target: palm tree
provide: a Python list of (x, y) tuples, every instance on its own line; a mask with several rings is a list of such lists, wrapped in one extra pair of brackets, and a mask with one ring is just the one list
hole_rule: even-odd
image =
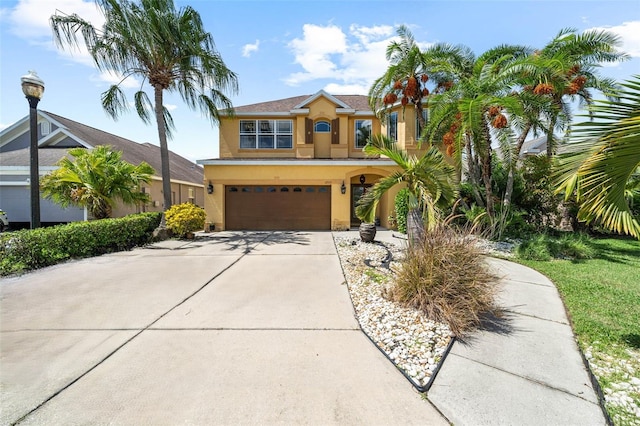
[(423, 100), (429, 93), (426, 84), (429, 78), (423, 69), (422, 53), (411, 32), (406, 26), (402, 25), (396, 30), (400, 40), (391, 42), (386, 49), (386, 59), (391, 63), (384, 75), (375, 80), (369, 91), (369, 102), (372, 110), (380, 119), (386, 112), (386, 108), (391, 107), (399, 101), (404, 109), (409, 103), (414, 106), (420, 127), (424, 126), (425, 122), (423, 114)]
[(575, 195), (579, 206), (578, 219), (587, 222), (599, 222), (608, 229), (618, 232), (629, 234), (640, 239), (640, 223), (638, 217), (633, 216), (626, 198), (626, 185), (640, 167), (640, 75), (636, 75), (619, 85), (622, 87), (609, 95), (614, 99), (596, 100), (590, 109), (590, 113), (596, 121), (586, 121), (577, 125), (570, 135), (569, 152), (561, 157), (564, 161), (561, 170), (558, 191), (564, 191), (566, 200)]
[(96, 220), (111, 217), (112, 208), (117, 201), (132, 205), (148, 201), (148, 195), (140, 191), (140, 183), (149, 183), (155, 170), (145, 162), (135, 166), (121, 159), (122, 153), (118, 151), (114, 151), (108, 146), (98, 146), (93, 149), (73, 148), (68, 151), (73, 158), (64, 157), (57, 164), (59, 168), (44, 177), (41, 182), (41, 186), (44, 196), (51, 199), (64, 207), (74, 205), (87, 208)]
[[(476, 203), (481, 206), (486, 206), (487, 212), (492, 217), (494, 212), (491, 179), (492, 135), (508, 126), (508, 116), (522, 116), (524, 109), (521, 99), (513, 94), (513, 90), (522, 67), (520, 60), (528, 55), (528, 49), (521, 46), (499, 46), (476, 58), (469, 49), (461, 46), (435, 45), (424, 53), (426, 67), (437, 84), (434, 94), (430, 97), (429, 104), (431, 118), (424, 131), (425, 140), (432, 144), (443, 145), (447, 155), (452, 157), (461, 174), (463, 153), (466, 157), (469, 177), (473, 187)], [(483, 199), (479, 190), (482, 185), (485, 193)]]
[[(205, 30), (199, 14), (189, 6), (176, 10), (173, 0), (95, 0), (107, 19), (102, 28), (97, 28), (77, 15), (66, 15), (58, 12), (50, 18), (55, 39), (59, 46), (72, 48), (79, 45), (78, 35), (81, 35), (98, 69), (104, 71), (109, 71), (122, 76), (120, 83), (111, 86), (102, 96), (102, 105), (106, 112), (115, 119), (129, 107), (121, 85), (129, 76), (142, 78), (141, 88), (134, 95), (135, 109), (145, 123), (151, 123), (150, 111), (154, 111), (160, 145), (164, 203), (165, 212), (172, 204), (171, 193), (168, 140), (174, 127), (172, 117), (163, 104), (164, 91), (177, 92), (190, 108), (197, 108), (210, 118), (213, 124), (220, 121), (220, 109), (231, 110), (232, 104), (225, 91), (238, 92), (237, 76), (227, 68), (220, 55), (216, 50), (212, 36)], [(146, 83), (153, 89), (153, 103), (144, 90)]]
[[(437, 224), (438, 216), (438, 209), (448, 206), (454, 200), (456, 195), (454, 189), (455, 173), (454, 168), (446, 162), (442, 153), (437, 148), (432, 147), (422, 156), (409, 155), (406, 151), (399, 148), (393, 139), (377, 134), (372, 137), (364, 148), (366, 154), (372, 156), (383, 156), (387, 157), (396, 163), (400, 169), (388, 176), (382, 178), (360, 198), (356, 211), (356, 216), (365, 222), (373, 222), (377, 205), (384, 194), (395, 185), (402, 184), (406, 185), (410, 195), (410, 208), (408, 223), (420, 216), (419, 209), (422, 208), (422, 217), (426, 220), (428, 229), (432, 229)], [(420, 227), (423, 221), (419, 219), (415, 224)], [(409, 239), (413, 240), (417, 236), (409, 234)], [(412, 230), (413, 226), (408, 226), (408, 230)]]
[(582, 104), (589, 105), (593, 99), (590, 89), (594, 89), (605, 92), (611, 92), (615, 87), (615, 83), (612, 79), (600, 77), (597, 72), (602, 63), (611, 63), (629, 59), (627, 55), (615, 49), (621, 42), (619, 37), (607, 31), (595, 30), (577, 34), (575, 29), (565, 27), (546, 46), (532, 55), (532, 59), (537, 62), (536, 72), (530, 74), (527, 88), (537, 94), (550, 97), (556, 112), (551, 116), (546, 130), (547, 138), (547, 154), (550, 158), (557, 150), (557, 142), (554, 136), (554, 132), (558, 126), (558, 114), (564, 114), (568, 121), (571, 119), (570, 102), (576, 99)]

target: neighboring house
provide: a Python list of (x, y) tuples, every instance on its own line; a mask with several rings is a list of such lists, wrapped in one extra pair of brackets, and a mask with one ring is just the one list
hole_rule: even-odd
[[(69, 156), (67, 150), (72, 147), (82, 147), (90, 149), (99, 145), (108, 145), (123, 153), (122, 159), (137, 166), (144, 160), (156, 170), (151, 183), (142, 185), (142, 190), (150, 194), (151, 202), (145, 205), (129, 206), (118, 204), (113, 211), (113, 217), (120, 217), (133, 213), (148, 211), (163, 211), (163, 205), (160, 148), (147, 142), (141, 144), (85, 125), (49, 112), (38, 110), (39, 171), (42, 176), (56, 169), (56, 164), (64, 155)], [(30, 223), (30, 192), (29, 188), (30, 168), (30, 149), (29, 116), (26, 117), (0, 132), (0, 206), (7, 212), (11, 223)], [(203, 168), (170, 151), (170, 162), (172, 197), (172, 203), (191, 202), (204, 207)], [(45, 224), (50, 223), (61, 223), (88, 219), (85, 210), (74, 206), (64, 209), (47, 199), (41, 199), (41, 222)]]
[(537, 155), (542, 153), (546, 154), (547, 146), (547, 137), (545, 134), (544, 136), (529, 140), (525, 141), (523, 145), (520, 153), (520, 157), (522, 158), (530, 156)]
[[(370, 109), (367, 96), (358, 95), (331, 95), (322, 90), (315, 94), (237, 107), (234, 116), (223, 117), (219, 126), (220, 158), (197, 161), (204, 166), (205, 183), (211, 190), (205, 201), (208, 222), (214, 224), (216, 230), (264, 229), (269, 230), (343, 230), (359, 224), (354, 212), (357, 201), (362, 193), (380, 178), (397, 170), (395, 163), (387, 158), (367, 158), (362, 150), (371, 134), (382, 133), (389, 135), (403, 148), (412, 153), (418, 152), (417, 137), (418, 133), (414, 111), (409, 105), (404, 112), (398, 104), (385, 123), (381, 123)], [(394, 199), (398, 188), (394, 188), (382, 198), (377, 213), (381, 225), (387, 227), (389, 215), (394, 214)]]

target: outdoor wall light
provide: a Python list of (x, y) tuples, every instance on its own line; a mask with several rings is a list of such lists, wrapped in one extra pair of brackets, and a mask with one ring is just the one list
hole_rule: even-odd
[(361, 176), (360, 174), (359, 180), (361, 184), (364, 184), (366, 180), (366, 178), (364, 174), (362, 174)]
[(343, 181), (340, 188), (341, 192), (341, 194), (346, 194), (346, 187), (344, 181)]
[(38, 146), (37, 123), (37, 106), (44, 92), (44, 83), (37, 75), (36, 71), (29, 71), (29, 74), (21, 77), (21, 84), (23, 92), (29, 103), (30, 109), (30, 188), (31, 210), (31, 229), (40, 228), (40, 204), (39, 181), (39, 167)]
[(212, 194), (214, 192), (214, 188), (211, 182), (209, 180), (209, 183), (207, 187), (207, 192), (208, 194)]

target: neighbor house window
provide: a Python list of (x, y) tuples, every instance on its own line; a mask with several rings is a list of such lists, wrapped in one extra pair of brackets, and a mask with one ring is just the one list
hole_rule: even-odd
[(314, 131), (317, 133), (327, 133), (331, 131), (331, 126), (329, 122), (325, 121), (319, 121), (315, 123), (314, 127)]
[(240, 149), (291, 149), (293, 146), (293, 126), (291, 120), (240, 120)]
[(393, 141), (397, 141), (397, 133), (398, 113), (394, 112), (389, 115), (388, 119), (387, 128), (387, 137), (391, 139)]
[[(418, 120), (418, 116), (416, 113), (416, 121), (415, 125), (416, 131), (416, 135), (415, 140), (419, 140), (423, 129), (424, 128), (420, 126), (420, 121)], [(427, 124), (428, 120), (428, 111), (427, 109), (423, 109), (422, 114), (424, 121), (425, 125)]]
[(363, 148), (367, 143), (371, 135), (372, 125), (372, 120), (368, 119), (369, 120), (355, 120), (355, 148)]

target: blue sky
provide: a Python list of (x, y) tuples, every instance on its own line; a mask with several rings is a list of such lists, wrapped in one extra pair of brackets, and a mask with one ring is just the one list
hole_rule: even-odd
[[(470, 1), (304, 0), (256, 1), (234, 0), (176, 0), (176, 6), (190, 5), (198, 11), (228, 67), (239, 75), (240, 94), (232, 96), (233, 104), (237, 106), (314, 93), (322, 89), (334, 94), (366, 94), (371, 82), (385, 71), (387, 65), (384, 52), (398, 25), (404, 24), (410, 27), (417, 41), (424, 46), (437, 42), (467, 45), (477, 54), (503, 43), (542, 47), (563, 28), (570, 27), (582, 31), (595, 28), (607, 29), (618, 34), (624, 43), (621, 49), (633, 56), (630, 61), (602, 68), (600, 74), (617, 79), (625, 79), (640, 72), (640, 0), (582, 1), (557, 0), (553, 1)], [(28, 114), (28, 106), (20, 87), (20, 77), (35, 69), (47, 87), (39, 108), (136, 141), (158, 144), (155, 125), (144, 125), (133, 109), (115, 122), (101, 109), (100, 96), (113, 81), (113, 76), (100, 75), (86, 55), (61, 51), (54, 45), (47, 19), (58, 9), (66, 13), (76, 13), (95, 24), (101, 19), (93, 2), (78, 0), (0, 0), (0, 129), (7, 127)], [(164, 102), (172, 111), (177, 130), (169, 145), (171, 150), (194, 161), (218, 156), (218, 129), (197, 112), (190, 110), (177, 96), (167, 95)], [(131, 102), (134, 88), (127, 91)]]

